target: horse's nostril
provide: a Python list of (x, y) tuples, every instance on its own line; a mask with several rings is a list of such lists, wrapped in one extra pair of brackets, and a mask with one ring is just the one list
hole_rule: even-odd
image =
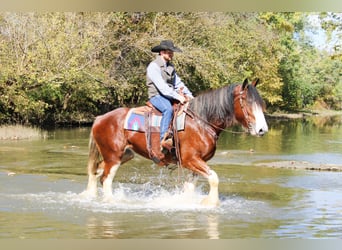
[(262, 135), (266, 134), (265, 133), (263, 129), (260, 129), (258, 133), (258, 135), (262, 136)]

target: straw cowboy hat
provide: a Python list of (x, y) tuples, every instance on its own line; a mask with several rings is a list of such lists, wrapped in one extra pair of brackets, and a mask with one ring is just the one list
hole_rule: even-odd
[(182, 52), (182, 50), (177, 47), (176, 48), (171, 40), (164, 40), (162, 41), (161, 41), (159, 45), (156, 46), (151, 49), (152, 52), (159, 52), (163, 50), (170, 50), (174, 52)]

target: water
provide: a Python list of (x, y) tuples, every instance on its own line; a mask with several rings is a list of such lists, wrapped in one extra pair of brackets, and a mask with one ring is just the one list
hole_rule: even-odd
[(207, 193), (209, 187), (204, 179), (200, 179), (194, 194), (182, 193), (182, 182), (188, 172), (156, 167), (149, 161), (138, 156), (120, 168), (113, 184), (114, 199), (110, 202), (103, 202), (100, 189), (99, 197), (91, 199), (80, 196), (87, 183), (86, 169), (88, 145), (89, 128), (63, 129), (48, 131), (45, 138), (34, 140), (0, 141), (0, 238), (31, 239), (128, 239), (133, 238), (208, 239), (257, 238), (342, 238), (342, 171), (311, 171), (300, 169), (274, 168), (257, 165), (270, 162), (295, 161), (305, 161), (309, 164), (331, 164), (342, 165), (342, 138), (341, 117), (331, 117), (324, 120), (316, 118), (292, 121), (269, 121), (270, 132), (263, 139), (239, 134), (225, 133), (219, 138), (217, 155), (208, 163), (217, 173), (220, 179), (220, 206), (216, 208), (206, 208), (199, 205)]

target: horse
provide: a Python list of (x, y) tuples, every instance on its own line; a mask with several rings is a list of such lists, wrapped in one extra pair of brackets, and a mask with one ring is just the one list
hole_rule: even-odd
[[(210, 188), (207, 196), (202, 200), (201, 204), (214, 207), (219, 205), (219, 197), (218, 188), (219, 180), (216, 172), (205, 163), (215, 155), (217, 141), (221, 132), (235, 124), (241, 124), (245, 131), (255, 136), (262, 136), (269, 130), (264, 115), (265, 105), (256, 88), (258, 79), (249, 84), (246, 78), (243, 83), (230, 84), (217, 89), (204, 92), (189, 101), (184, 130), (178, 132), (178, 136), (181, 166), (192, 171), (193, 175), (189, 181), (185, 182), (184, 187), (193, 191), (200, 175), (207, 179)], [(103, 200), (113, 200), (112, 182), (119, 167), (134, 157), (134, 152), (146, 158), (151, 159), (147, 149), (145, 133), (128, 130), (124, 128), (125, 117), (131, 109), (127, 107), (120, 107), (100, 116), (96, 117), (91, 129), (89, 143), (88, 176), (87, 188), (84, 193), (93, 197), (97, 197), (97, 184), (99, 177), (103, 188)], [(174, 163), (174, 159), (168, 158), (168, 163)]]

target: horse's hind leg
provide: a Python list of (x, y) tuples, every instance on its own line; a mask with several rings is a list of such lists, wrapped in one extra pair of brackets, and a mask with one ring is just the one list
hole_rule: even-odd
[[(112, 186), (113, 180), (117, 171), (121, 164), (122, 163), (119, 162), (115, 163), (109, 163), (105, 164), (105, 170), (101, 178), (101, 181), (103, 185), (103, 199), (106, 201), (110, 201), (113, 199)], [(109, 168), (109, 172), (108, 170)]]
[(104, 163), (103, 161), (99, 163), (98, 162), (99, 157), (100, 155), (95, 143), (94, 142), (91, 134), (90, 145), (90, 150), (88, 164), (88, 180), (87, 189), (83, 192), (81, 194), (82, 196), (91, 197), (96, 197), (97, 195), (97, 183), (98, 179), (103, 173), (104, 167)]
[(119, 161), (114, 162), (102, 162), (103, 166), (102, 168), (103, 168), (101, 175), (101, 182), (103, 186), (103, 197), (105, 201), (109, 201), (113, 198), (112, 187), (113, 180), (119, 167), (124, 163), (130, 160), (134, 157), (134, 154), (132, 150), (128, 147), (126, 147)]
[(91, 197), (96, 197), (97, 195), (97, 185), (98, 179), (101, 175), (102, 176), (104, 169), (104, 163), (103, 161), (97, 164), (96, 171), (94, 174), (94, 169), (92, 169), (88, 167), (88, 182), (86, 191), (83, 192), (83, 195), (84, 194)]

